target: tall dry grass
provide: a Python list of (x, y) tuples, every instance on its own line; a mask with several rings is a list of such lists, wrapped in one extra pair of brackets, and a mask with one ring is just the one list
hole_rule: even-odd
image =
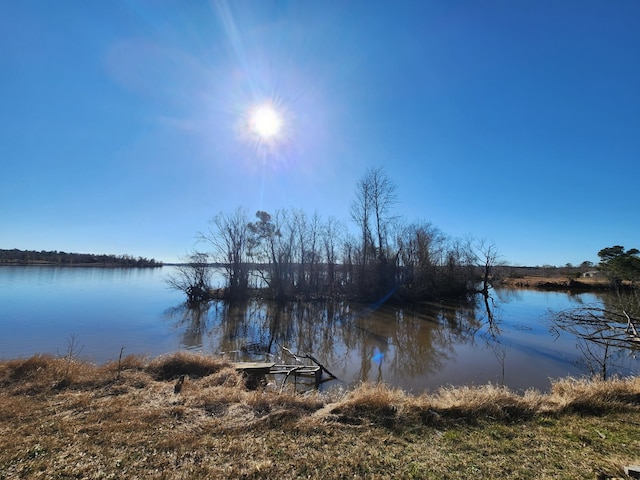
[(364, 383), (350, 390), (302, 395), (289, 392), (247, 391), (243, 377), (228, 362), (209, 356), (185, 352), (177, 352), (151, 359), (134, 355), (103, 365), (96, 365), (70, 358), (41, 355), (0, 362), (0, 382), (3, 392), (13, 395), (53, 394), (67, 389), (80, 390), (108, 389), (110, 394), (119, 394), (142, 389), (156, 390), (166, 396), (172, 393), (173, 382), (183, 374), (187, 379), (181, 396), (192, 407), (202, 408), (211, 412), (226, 412), (231, 404), (242, 403), (261, 415), (280, 409), (288, 410), (296, 417), (319, 411), (345, 422), (379, 418), (387, 419), (420, 418), (425, 422), (436, 421), (486, 418), (505, 421), (526, 420), (538, 414), (584, 413), (593, 414), (640, 407), (640, 379), (635, 377), (611, 379), (606, 381), (568, 378), (556, 380), (547, 395), (534, 390), (519, 394), (504, 387), (496, 385), (444, 387), (433, 393), (410, 395), (403, 391), (383, 384)]
[(537, 415), (559, 415), (565, 413), (592, 414), (598, 415), (610, 412), (619, 412), (640, 407), (640, 379), (635, 377), (606, 380), (565, 378), (553, 382), (551, 392), (545, 395), (533, 389), (520, 394), (505, 387), (492, 385), (444, 387), (433, 393), (426, 393), (415, 396), (384, 384), (363, 384), (353, 390), (347, 392), (328, 409), (327, 413), (335, 416), (337, 420), (348, 423), (361, 423), (363, 419), (378, 420), (387, 425), (401, 420), (414, 421), (418, 419), (426, 424), (437, 424), (452, 420), (473, 422), (483, 420), (509, 422), (529, 420)]
[(215, 357), (199, 354), (187, 352), (176, 352), (171, 354), (158, 357), (149, 361), (144, 370), (151, 375), (156, 380), (171, 380), (176, 378), (181, 375), (187, 375), (193, 378), (205, 377), (216, 373), (225, 367), (229, 367), (229, 363), (221, 360)]
[(548, 397), (553, 410), (559, 413), (566, 412), (574, 413), (597, 414), (618, 411), (624, 411), (630, 408), (634, 408), (640, 406), (640, 377), (628, 377), (626, 378), (615, 378), (605, 381), (568, 378), (560, 379), (553, 382), (551, 392)]

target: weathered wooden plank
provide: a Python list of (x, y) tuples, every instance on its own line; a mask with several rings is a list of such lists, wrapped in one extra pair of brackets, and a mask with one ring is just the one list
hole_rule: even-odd
[(268, 372), (275, 365), (274, 363), (258, 362), (237, 362), (233, 364), (235, 369), (244, 371), (248, 372), (253, 371), (263, 371)]

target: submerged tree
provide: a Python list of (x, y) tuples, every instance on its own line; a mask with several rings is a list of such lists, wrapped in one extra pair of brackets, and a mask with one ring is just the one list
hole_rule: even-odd
[(175, 272), (167, 277), (166, 282), (170, 287), (183, 292), (187, 295), (187, 306), (193, 308), (212, 299), (212, 287), (211, 283), (212, 275), (211, 267), (208, 261), (208, 254), (201, 252), (194, 251), (186, 258), (187, 262), (176, 266)]

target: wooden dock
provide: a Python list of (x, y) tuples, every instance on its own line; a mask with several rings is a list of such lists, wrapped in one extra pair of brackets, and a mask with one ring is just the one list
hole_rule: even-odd
[(247, 376), (247, 387), (255, 389), (263, 381), (266, 375), (285, 376), (281, 383), (280, 392), (284, 387), (286, 382), (292, 375), (296, 381), (298, 377), (309, 378), (313, 379), (315, 388), (318, 389), (323, 380), (323, 372), (325, 372), (330, 376), (327, 380), (336, 378), (321, 365), (290, 365), (262, 362), (235, 362), (234, 366), (236, 370), (241, 371)]

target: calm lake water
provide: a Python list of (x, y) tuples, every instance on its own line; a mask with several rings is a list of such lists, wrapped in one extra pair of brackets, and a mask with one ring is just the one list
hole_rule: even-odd
[[(494, 291), (494, 321), (490, 322), (483, 301), (474, 306), (439, 303), (413, 308), (376, 307), (341, 303), (290, 303), (283, 306), (255, 301), (232, 306), (216, 301), (200, 311), (188, 311), (182, 305), (183, 295), (166, 287), (165, 279), (172, 271), (171, 267), (147, 269), (32, 267), (0, 267), (0, 359), (27, 357), (37, 353), (65, 354), (72, 344), (82, 358), (101, 363), (118, 358), (122, 346), (125, 354), (162, 354), (181, 349), (224, 355), (237, 360), (270, 360), (294, 363), (293, 358), (283, 356), (283, 346), (295, 352), (311, 353), (348, 386), (364, 380), (382, 381), (417, 393), (446, 385), (496, 383), (520, 390), (532, 387), (547, 391), (551, 378), (588, 375), (599, 359), (585, 357), (578, 339), (564, 332), (552, 334), (551, 313), (587, 304), (602, 305), (606, 297), (587, 293), (570, 296), (564, 293), (517, 290)], [(623, 353), (612, 357), (609, 374), (635, 375), (640, 369), (640, 360)]]

